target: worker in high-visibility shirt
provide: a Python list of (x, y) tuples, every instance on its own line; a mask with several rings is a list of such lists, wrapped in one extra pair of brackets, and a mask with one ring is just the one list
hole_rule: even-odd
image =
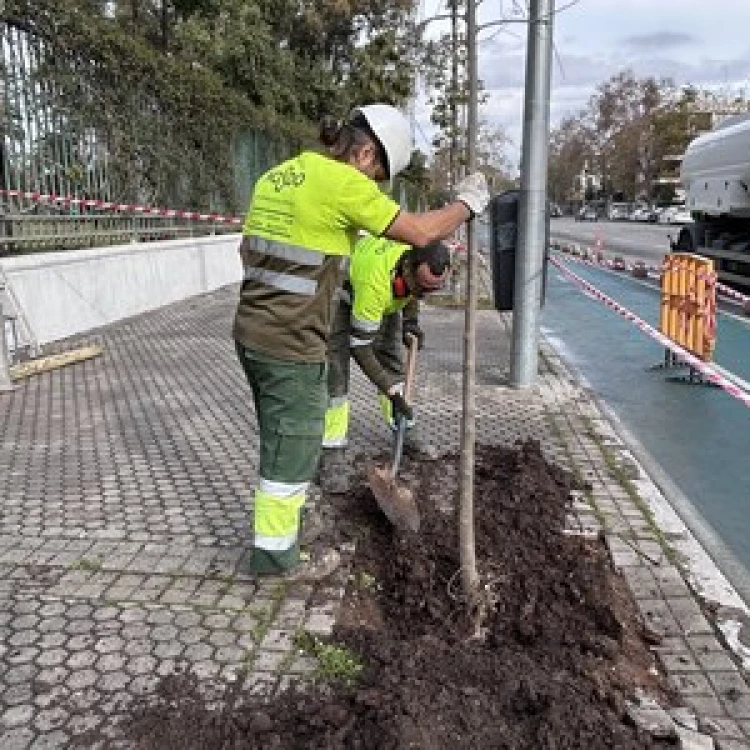
[(253, 505), (253, 545), (249, 571), (258, 575), (282, 575), (288, 581), (314, 581), (330, 575), (340, 562), (337, 550), (319, 551), (303, 561), (300, 555), (300, 521), (309, 485), (315, 474), (321, 448), (327, 402), (327, 348), (333, 298), (359, 230), (420, 246), (452, 234), (460, 224), (486, 208), (489, 198), (485, 177), (476, 172), (457, 185), (456, 200), (439, 209), (420, 213), (408, 213), (379, 188), (378, 182), (391, 179), (408, 165), (412, 151), (410, 122), (395, 108), (383, 103), (355, 108), (345, 121), (323, 120), (320, 133), (322, 151), (307, 150), (263, 174), (256, 183), (244, 224), (240, 252), (245, 270), (233, 330), (238, 356), (251, 387), (260, 437), (258, 479)]
[(358, 241), (350, 263), (349, 276), (338, 295), (329, 347), (328, 404), (320, 469), (320, 484), (325, 491), (339, 493), (348, 491), (353, 469), (352, 462), (344, 450), (348, 446), (350, 355), (378, 390), (381, 409), (389, 427), (395, 427), (394, 407), (403, 413), (413, 427), (412, 406), (404, 401), (404, 374), (401, 342), (408, 347), (408, 336), (414, 336), (420, 349), (425, 337), (418, 320), (419, 299), (442, 288), (450, 272), (451, 254), (448, 245), (439, 241), (422, 248), (416, 248), (384, 238), (366, 236)]

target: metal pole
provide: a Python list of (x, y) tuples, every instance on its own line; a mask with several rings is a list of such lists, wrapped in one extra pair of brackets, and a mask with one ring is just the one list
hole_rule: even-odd
[[(476, 356), (477, 260), (477, 238), (474, 219), (467, 224), (467, 258), (463, 388), (461, 452), (460, 459), (460, 488), (459, 533), (463, 593), (470, 599), (476, 595), (479, 583), (476, 561), (474, 517), (474, 467), (476, 434), (475, 395)], [(476, 0), (468, 0), (466, 10), (467, 62), (468, 92), (466, 161), (469, 175), (476, 170), (476, 145), (478, 126), (478, 88), (477, 53)]]
[(546, 236), (546, 193), (552, 48), (552, 24), (554, 13), (554, 0), (530, 0), (529, 21), (520, 196), (518, 223), (518, 245), (515, 269), (514, 304), (510, 382), (514, 388), (527, 388), (537, 383), (539, 323)]
[(458, 179), (458, 87), (459, 83), (458, 64), (458, 0), (451, 0), (450, 6), (451, 14), (451, 56), (452, 60), (451, 75), (450, 116), (449, 176), (449, 191), (452, 191)]

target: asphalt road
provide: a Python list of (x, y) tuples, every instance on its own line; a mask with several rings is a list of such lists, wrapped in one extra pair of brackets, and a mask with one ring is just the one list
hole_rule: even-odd
[(570, 217), (551, 218), (550, 229), (551, 239), (578, 243), (594, 247), (597, 240), (601, 240), (601, 250), (608, 256), (620, 255), (627, 261), (641, 260), (650, 265), (659, 265), (665, 254), (669, 252), (669, 235), (676, 239), (681, 227), (677, 225), (666, 225), (621, 221), (580, 222)]

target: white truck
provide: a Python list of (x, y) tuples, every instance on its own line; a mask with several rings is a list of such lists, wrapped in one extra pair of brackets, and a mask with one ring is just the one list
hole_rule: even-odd
[(693, 222), (684, 226), (672, 246), (673, 251), (693, 252), (713, 259), (719, 280), (745, 291), (750, 291), (750, 112), (728, 118), (712, 131), (698, 137), (690, 143), (683, 157), (680, 178), (686, 192), (686, 207), (691, 213)]

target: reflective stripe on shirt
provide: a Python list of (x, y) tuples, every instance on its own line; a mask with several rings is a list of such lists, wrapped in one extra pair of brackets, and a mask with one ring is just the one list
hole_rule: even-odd
[(379, 329), (381, 324), (380, 320), (376, 321), (361, 319), (362, 318), (352, 317), (352, 327), (363, 333), (376, 333)]
[(371, 345), (380, 327), (381, 321), (375, 321), (365, 320), (357, 318), (353, 318), (351, 323), (350, 340), (349, 344), (351, 349)]
[(256, 281), (280, 290), (296, 294), (310, 296), (314, 296), (317, 291), (317, 281), (296, 276), (292, 274), (284, 273), (256, 267), (249, 267), (245, 269), (244, 276), (244, 280)]
[(320, 266), (324, 263), (326, 255), (324, 252), (285, 243), (256, 236), (252, 236), (252, 251), (258, 253), (267, 255), (276, 258), (308, 266)]
[(371, 338), (364, 339), (358, 338), (352, 335), (350, 338), (349, 344), (350, 348), (354, 348), (368, 346), (373, 343), (373, 339)]

